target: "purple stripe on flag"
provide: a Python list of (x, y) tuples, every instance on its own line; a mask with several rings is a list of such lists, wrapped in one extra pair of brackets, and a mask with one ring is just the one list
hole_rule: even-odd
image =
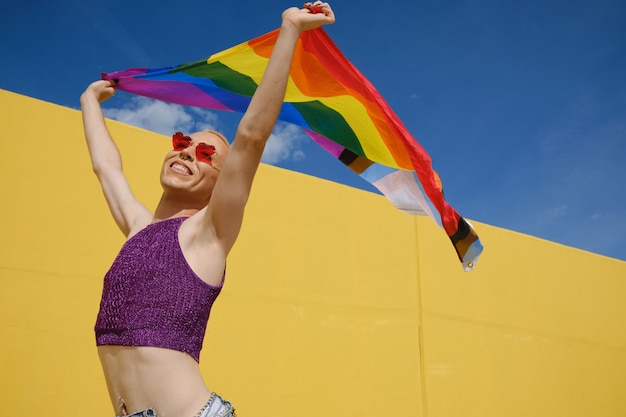
[(117, 89), (131, 93), (149, 97), (159, 100), (170, 102), (183, 105), (194, 106), (232, 112), (234, 110), (204, 92), (196, 86), (187, 82), (171, 81), (154, 81), (135, 78), (121, 78), (116, 87)]
[(307, 134), (311, 137), (311, 139), (332, 155), (336, 158), (340, 158), (339, 157), (344, 150), (346, 148), (342, 146), (313, 131), (308, 129), (304, 129)]

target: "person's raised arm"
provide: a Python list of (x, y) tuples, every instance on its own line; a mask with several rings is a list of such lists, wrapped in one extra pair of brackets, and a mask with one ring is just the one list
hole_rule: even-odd
[(112, 82), (100, 80), (90, 84), (80, 97), (85, 135), (91, 159), (93, 170), (101, 184), (104, 195), (113, 217), (121, 231), (127, 236), (138, 223), (147, 221), (152, 216), (148, 209), (136, 200), (123, 173), (121, 156), (106, 127), (100, 103), (110, 98), (114, 93)]
[[(326, 2), (306, 3), (304, 9), (290, 8), (283, 12), (281, 28), (265, 72), (238, 127), (232, 147), (225, 161), (204, 216), (203, 230), (212, 231), (227, 253), (233, 245), (241, 227), (245, 205), (249, 195), (253, 179), (261, 158), (266, 143), (273, 129), (282, 106), (288, 81), (291, 64), (294, 54), (295, 47), (301, 32), (326, 24), (334, 23), (335, 19), (334, 13)], [(315, 8), (316, 13), (311, 12)]]

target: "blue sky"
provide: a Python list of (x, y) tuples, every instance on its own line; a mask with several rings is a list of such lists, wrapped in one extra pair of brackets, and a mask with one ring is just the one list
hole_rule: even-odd
[[(439, 2), (401, 1), (374, 1), (348, 2), (344, 0), (332, 3), (338, 23), (326, 29), (341, 50), (375, 86), (432, 157), (434, 166), (442, 178), (448, 201), (467, 218), (620, 259), (626, 260), (626, 15), (626, 4), (623, 0), (517, 1), (488, 0)], [(77, 109), (79, 94), (102, 73), (134, 67), (160, 67), (197, 60), (278, 27), (282, 9), (295, 4), (279, 1), (252, 2), (162, 1), (23, 0), (19, 2), (0, 0), (0, 88)], [(162, 133), (212, 126), (232, 136), (239, 116), (179, 107), (120, 94), (105, 104), (109, 116)], [(264, 161), (370, 190), (369, 185), (326, 156), (289, 126), (278, 126)]]

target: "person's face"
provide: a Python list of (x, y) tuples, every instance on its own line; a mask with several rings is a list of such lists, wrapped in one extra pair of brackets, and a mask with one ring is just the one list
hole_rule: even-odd
[(161, 182), (164, 188), (169, 188), (173, 190), (183, 190), (197, 194), (208, 201), (228, 151), (228, 147), (220, 137), (210, 132), (199, 132), (187, 136), (177, 132), (172, 139), (173, 149), (166, 155), (161, 174)]

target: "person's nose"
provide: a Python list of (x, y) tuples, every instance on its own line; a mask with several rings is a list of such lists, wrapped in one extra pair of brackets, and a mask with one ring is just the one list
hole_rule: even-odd
[(193, 160), (193, 159), (195, 155), (195, 146), (191, 145), (182, 150), (179, 155), (181, 159), (186, 160)]

